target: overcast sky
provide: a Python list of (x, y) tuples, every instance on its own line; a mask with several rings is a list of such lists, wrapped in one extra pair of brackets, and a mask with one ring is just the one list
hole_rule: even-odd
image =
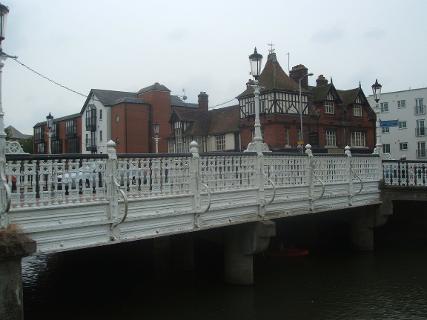
[[(231, 99), (243, 91), (249, 76), (248, 56), (256, 45), (266, 59), (268, 52), (267, 43), (273, 42), (279, 62), (287, 72), (287, 52), (290, 52), (290, 65), (305, 64), (314, 75), (309, 81), (313, 85), (319, 73), (331, 78), (338, 89), (355, 88), (360, 80), (366, 95), (371, 93), (371, 85), (377, 77), (385, 92), (427, 86), (427, 21), (427, 0), (342, 1), (314, 0), (284, 1), (204, 1), (200, 0), (164, 1), (38, 0), (1, 0), (10, 9), (3, 49), (8, 54), (17, 55), (22, 62), (51, 78), (87, 95), (91, 88), (130, 91), (136, 91), (155, 82), (163, 83), (175, 94), (180, 95), (185, 88), (189, 102), (196, 102), (198, 92), (208, 92), (210, 107)], [(32, 126), (51, 112), (56, 117), (79, 112), (84, 102), (84, 98), (55, 86), (8, 59), (3, 70), (3, 105), (6, 126), (10, 124), (25, 133), (32, 133)]]

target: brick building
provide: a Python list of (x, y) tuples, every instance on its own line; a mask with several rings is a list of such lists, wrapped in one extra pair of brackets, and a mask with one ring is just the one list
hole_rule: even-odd
[[(78, 113), (54, 119), (53, 124), (51, 138), (51, 153), (81, 153), (81, 117), (79, 112)], [(46, 121), (37, 123), (34, 127), (34, 153), (42, 154), (48, 152), (48, 131)]]
[[(308, 73), (308, 69), (302, 65), (298, 65), (292, 68), (289, 76), (284, 72), (277, 60), (276, 54), (272, 52), (268, 56), (266, 64), (259, 78), (259, 83), (261, 87), (260, 100), (260, 117), (264, 140), (273, 151), (280, 151), (296, 148), (300, 139), (299, 87), (298, 80), (302, 78), (301, 85), (301, 98), (303, 125), (303, 144), (309, 143), (316, 149), (328, 152), (341, 152), (345, 146), (349, 145), (358, 152), (367, 152), (373, 150), (375, 143), (375, 113), (371, 108), (360, 86), (349, 90), (337, 90), (332, 82), (330, 84), (321, 74), (317, 79), (316, 86), (309, 86), (307, 77), (302, 77)], [(252, 139), (255, 113), (253, 88), (249, 80), (245, 91), (238, 96), (240, 111), (240, 131), (242, 148), (245, 148)]]

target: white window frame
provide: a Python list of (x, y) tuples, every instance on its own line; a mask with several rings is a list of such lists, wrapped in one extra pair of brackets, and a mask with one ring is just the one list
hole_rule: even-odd
[(334, 111), (334, 102), (332, 101), (325, 101), (324, 105), (325, 113), (328, 114), (332, 114), (336, 113)]
[(335, 147), (337, 146), (336, 139), (336, 130), (332, 129), (326, 129), (325, 133), (325, 137), (326, 143), (325, 147)]
[(382, 127), (382, 132), (383, 134), (387, 134), (390, 133), (390, 128), (388, 127)]
[(382, 102), (380, 103), (381, 113), (384, 113), (389, 112), (389, 107), (388, 102)]
[(391, 148), (390, 144), (384, 144), (382, 145), (383, 147), (383, 153), (389, 153), (391, 152)]
[(397, 102), (397, 106), (399, 109), (404, 108), (406, 108), (406, 100), (398, 100)]
[(215, 135), (215, 140), (216, 150), (219, 151), (224, 151), (226, 146), (225, 141), (225, 135), (217, 135), (216, 137)]
[(358, 117), (362, 117), (363, 115), (362, 106), (358, 104), (354, 104), (356, 105), (353, 105), (353, 116)]
[(405, 151), (408, 150), (408, 142), (400, 142), (399, 144), (399, 148), (401, 151)]
[(351, 146), (354, 147), (362, 147), (362, 148), (366, 147), (366, 133), (363, 131), (354, 131), (352, 132), (351, 133)]
[(407, 129), (407, 121), (400, 121), (398, 122), (399, 128), (400, 129)]

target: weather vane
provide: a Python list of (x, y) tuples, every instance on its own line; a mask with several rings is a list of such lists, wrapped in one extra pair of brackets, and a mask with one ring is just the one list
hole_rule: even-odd
[(274, 45), (272, 42), (267, 44), (270, 48), (269, 50), (269, 54), (274, 53), (274, 49), (275, 50), (273, 47)]

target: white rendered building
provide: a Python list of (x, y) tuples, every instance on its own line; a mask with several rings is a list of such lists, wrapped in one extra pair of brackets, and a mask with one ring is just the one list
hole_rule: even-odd
[(385, 127), (380, 128), (379, 132), (384, 153), (389, 153), (392, 159), (398, 159), (405, 157), (409, 160), (420, 160), (427, 159), (426, 146), (427, 139), (426, 120), (427, 87), (426, 88), (414, 89), (383, 93), (381, 95), (380, 100), (377, 105), (372, 95), (367, 98), (371, 106), (377, 114), (377, 117), (381, 122), (397, 120), (397, 126)]

